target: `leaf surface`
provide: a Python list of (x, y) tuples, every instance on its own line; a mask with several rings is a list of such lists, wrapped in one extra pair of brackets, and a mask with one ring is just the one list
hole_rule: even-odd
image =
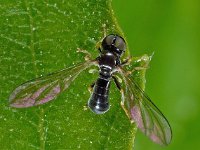
[[(120, 105), (121, 97), (113, 83), (110, 92), (110, 97), (111, 109), (105, 115), (94, 115), (91, 111), (84, 108), (90, 96), (88, 90), (88, 86), (96, 80), (98, 74), (89, 74), (87, 70), (80, 74), (74, 82), (70, 85), (69, 89), (61, 94), (53, 101), (43, 105), (35, 107), (20, 109), (9, 107), (9, 103), (8, 98), (13, 89), (26, 81), (70, 66), (84, 61), (84, 55), (76, 52), (77, 48), (85, 49), (91, 53), (94, 58), (98, 56), (98, 52), (95, 48), (97, 43), (103, 38), (104, 32), (103, 26), (106, 25), (106, 30), (107, 34), (112, 33), (122, 34), (117, 24), (112, 12), (110, 0), (82, 0), (52, 1), (27, 0), (11, 1), (9, 0), (0, 2), (0, 27), (0, 102), (0, 149), (40, 149), (38, 150), (50, 149), (132, 149), (136, 130), (135, 125), (131, 124)], [(144, 71), (136, 78), (141, 78), (144, 82)]]

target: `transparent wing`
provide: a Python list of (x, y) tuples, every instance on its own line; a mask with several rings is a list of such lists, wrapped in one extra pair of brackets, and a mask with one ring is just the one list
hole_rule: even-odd
[(79, 74), (80, 73), (87, 68), (95, 64), (97, 62), (94, 60), (90, 60), (68, 68), (59, 71), (48, 75), (46, 76), (37, 78), (29, 81), (21, 85), (14, 90), (11, 94), (9, 98), (10, 104), (10, 106), (20, 108), (29, 107), (38, 105), (43, 104), (50, 101), (54, 99), (62, 92), (67, 89), (70, 84)]
[(120, 72), (124, 80), (125, 84), (125, 88), (123, 93), (122, 94), (122, 105), (124, 109), (127, 114), (137, 125), (140, 130), (153, 141), (161, 145), (167, 145), (170, 143), (172, 136), (172, 132), (169, 123), (165, 117), (162, 113), (155, 105), (135, 81), (125, 73), (125, 70), (121, 69), (120, 68)]

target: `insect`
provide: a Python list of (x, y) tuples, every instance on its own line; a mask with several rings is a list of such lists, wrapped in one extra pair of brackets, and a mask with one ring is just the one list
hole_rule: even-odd
[[(54, 99), (61, 93), (67, 89), (72, 81), (84, 70), (96, 64), (99, 68), (99, 76), (97, 80), (93, 86), (93, 91), (90, 98), (89, 97), (88, 106), (94, 113), (99, 114), (103, 114), (109, 110), (109, 100), (108, 98), (111, 79), (113, 79), (116, 84), (122, 95), (122, 99), (121, 104), (127, 115), (132, 121), (136, 123), (137, 127), (147, 136), (153, 141), (161, 145), (167, 145), (171, 142), (172, 134), (171, 128), (167, 120), (160, 110), (153, 103), (150, 99), (140, 87), (129, 75), (123, 67), (128, 61), (121, 62), (121, 57), (125, 51), (126, 47), (125, 40), (121, 37), (115, 34), (111, 34), (106, 36), (103, 40), (99, 49), (100, 53), (99, 57), (94, 60), (90, 59), (82, 63), (76, 65), (54, 73), (50, 74), (46, 76), (37, 78), (24, 83), (15, 89), (11, 94), (9, 99), (11, 107), (22, 108), (34, 106), (43, 104), (48, 102)], [(117, 73), (121, 75), (126, 86), (122, 89), (118, 80), (115, 76)]]

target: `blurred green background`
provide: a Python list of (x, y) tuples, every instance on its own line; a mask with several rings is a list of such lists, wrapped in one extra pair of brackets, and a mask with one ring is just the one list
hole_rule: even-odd
[(200, 17), (200, 0), (119, 0), (113, 0), (112, 4), (119, 24), (124, 32), (132, 55), (137, 56), (145, 53), (150, 54), (155, 53), (146, 76), (147, 81), (146, 86), (146, 91), (155, 103), (162, 111), (168, 119), (172, 127), (173, 133), (173, 138), (172, 142), (169, 146), (164, 148), (151, 142), (140, 132), (137, 133), (135, 146), (135, 150), (178, 150), (199, 149), (200, 145), (200, 88)]

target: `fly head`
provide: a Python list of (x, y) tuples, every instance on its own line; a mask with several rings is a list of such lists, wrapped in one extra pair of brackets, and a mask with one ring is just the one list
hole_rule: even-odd
[(111, 35), (108, 35), (104, 38), (102, 42), (102, 46), (103, 52), (107, 52), (107, 51), (111, 52), (116, 55), (116, 56), (121, 57), (121, 55), (125, 52), (126, 46), (125, 40), (120, 36), (113, 34), (109, 34)]

